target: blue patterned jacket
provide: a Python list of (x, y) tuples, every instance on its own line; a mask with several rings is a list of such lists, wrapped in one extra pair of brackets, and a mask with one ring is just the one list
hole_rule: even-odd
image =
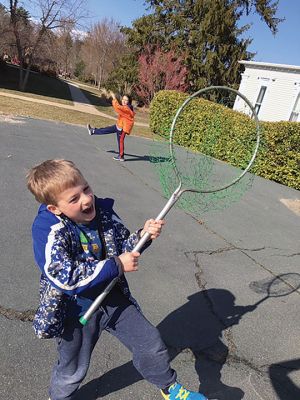
[(135, 301), (131, 296), (126, 278), (122, 272), (117, 256), (126, 251), (132, 251), (140, 238), (139, 231), (131, 234), (114, 211), (112, 199), (100, 199), (95, 197), (96, 215), (106, 255), (104, 260), (93, 260), (87, 258), (80, 242), (75, 223), (65, 216), (57, 216), (47, 210), (46, 205), (41, 205), (32, 227), (33, 247), (35, 260), (42, 273), (40, 283), (40, 299), (41, 303), (34, 321), (34, 328), (38, 337), (54, 337), (58, 335), (43, 336), (43, 330), (46, 326), (57, 323), (54, 313), (59, 306), (56, 300), (63, 294), (68, 295), (67, 299), (79, 295), (83, 292), (96, 292), (99, 287), (99, 294), (110, 281), (119, 276), (118, 284), (125, 295), (136, 305)]

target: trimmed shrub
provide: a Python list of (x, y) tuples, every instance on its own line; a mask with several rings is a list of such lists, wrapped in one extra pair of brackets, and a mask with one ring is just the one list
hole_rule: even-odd
[[(184, 123), (178, 118), (176, 125), (176, 143), (183, 146), (209, 155), (237, 167), (245, 168), (250, 160), (251, 152), (245, 153), (244, 148), (254, 148), (248, 141), (253, 139), (254, 121), (245, 115), (222, 106), (202, 99), (197, 99), (197, 106), (193, 106), (191, 101), (185, 111)], [(299, 190), (300, 186), (300, 124), (296, 122), (261, 122), (261, 143), (256, 161), (251, 171), (257, 175)], [(155, 96), (150, 105), (150, 127), (155, 134), (161, 135), (168, 138), (172, 122), (178, 109), (189, 95), (175, 91), (160, 91)], [(240, 151), (235, 148), (236, 139), (245, 144)], [(222, 136), (218, 136), (218, 130), (222, 124)], [(209, 134), (212, 140), (206, 140)], [(214, 141), (214, 137), (219, 138)]]

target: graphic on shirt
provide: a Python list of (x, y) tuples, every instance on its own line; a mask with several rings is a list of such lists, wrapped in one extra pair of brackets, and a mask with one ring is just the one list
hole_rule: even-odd
[(88, 225), (80, 225), (80, 227), (79, 236), (82, 247), (88, 258), (95, 259), (101, 259), (101, 250), (102, 248), (100, 240), (98, 233), (98, 231), (92, 227)]

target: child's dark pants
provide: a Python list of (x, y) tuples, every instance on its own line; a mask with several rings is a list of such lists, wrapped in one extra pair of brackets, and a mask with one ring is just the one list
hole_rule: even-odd
[(117, 137), (118, 148), (119, 152), (119, 155), (122, 159), (124, 156), (124, 144), (126, 133), (118, 128), (117, 125), (111, 125), (113, 126), (109, 126), (102, 128), (94, 128), (93, 136), (94, 135), (102, 135), (107, 134), (116, 133)]
[(77, 320), (67, 324), (62, 338), (58, 340), (59, 359), (53, 370), (50, 388), (50, 394), (51, 400), (72, 400), (80, 384), (86, 375), (89, 365), (92, 352), (102, 331), (106, 330), (119, 339), (132, 353), (134, 366), (145, 379), (159, 388), (165, 388), (176, 382), (176, 372), (170, 368), (168, 351), (160, 336), (158, 331), (117, 288), (114, 288), (104, 301), (101, 308), (92, 317), (87, 325), (82, 327)]

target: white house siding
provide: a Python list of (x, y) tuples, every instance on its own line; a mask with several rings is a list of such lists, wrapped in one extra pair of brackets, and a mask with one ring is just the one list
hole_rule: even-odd
[[(242, 76), (239, 91), (248, 98), (254, 108), (256, 103), (261, 86), (267, 87), (258, 115), (260, 120), (269, 121), (288, 121), (294, 106), (297, 97), (300, 92), (300, 66), (294, 66), (246, 61), (239, 61), (245, 65), (245, 70)], [(240, 111), (244, 111), (243, 106), (241, 101), (236, 101), (233, 109)], [(296, 121), (300, 121), (300, 115)]]

